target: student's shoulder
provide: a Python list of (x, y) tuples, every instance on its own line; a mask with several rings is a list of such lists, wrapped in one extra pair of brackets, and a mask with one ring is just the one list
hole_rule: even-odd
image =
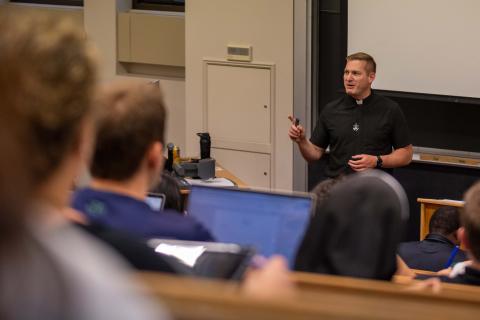
[(409, 241), (407, 242), (403, 242), (399, 244), (399, 248), (407, 248), (420, 246), (419, 245), (423, 242), (419, 241)]
[(102, 315), (106, 318), (125, 319), (130, 319), (137, 316), (143, 319), (163, 318), (162, 311), (139, 290), (136, 283), (130, 279), (129, 266), (119, 255), (106, 245), (85, 232), (72, 226), (68, 226), (58, 234), (59, 239), (52, 238), (50, 246), (56, 257), (67, 271), (67, 275), (70, 281), (75, 284), (75, 291), (77, 311), (85, 315), (85, 319), (102, 318), (95, 316)]
[(72, 198), (73, 202), (78, 201), (88, 196), (92, 193), (93, 190), (89, 188), (82, 188), (75, 190), (72, 195)]
[(207, 229), (198, 221), (192, 217), (179, 214), (178, 212), (171, 210), (164, 210), (164, 211), (157, 213), (158, 217), (156, 217), (157, 223), (156, 225), (160, 227), (159, 233), (169, 234), (169, 238), (170, 237), (183, 240), (206, 241), (213, 241), (213, 238)]
[(97, 190), (87, 187), (79, 189), (78, 189), (73, 193), (72, 198), (72, 203), (75, 204), (80, 204), (89, 201), (93, 199), (101, 199), (101, 200), (110, 198), (111, 194), (109, 193)]
[(412, 241), (408, 242), (404, 242), (400, 243), (397, 250), (400, 256), (402, 256), (409, 255), (413, 253), (417, 253), (420, 249), (421, 243), (421, 241)]

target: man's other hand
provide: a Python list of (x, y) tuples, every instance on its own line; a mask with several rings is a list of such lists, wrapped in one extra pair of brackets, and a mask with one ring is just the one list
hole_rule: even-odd
[(357, 171), (357, 172), (366, 170), (371, 168), (375, 168), (377, 164), (377, 157), (372, 155), (362, 154), (358, 154), (360, 155), (355, 155), (348, 161), (348, 165), (353, 169), (351, 170)]

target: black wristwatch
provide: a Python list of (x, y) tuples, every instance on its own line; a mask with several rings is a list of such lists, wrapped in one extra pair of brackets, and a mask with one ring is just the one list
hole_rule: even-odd
[(383, 161), (380, 155), (377, 155), (377, 159), (376, 168), (382, 168), (383, 162)]

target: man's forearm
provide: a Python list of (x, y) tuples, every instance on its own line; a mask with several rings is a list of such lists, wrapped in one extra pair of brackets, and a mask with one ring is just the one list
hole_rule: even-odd
[(383, 164), (382, 162), (382, 167), (387, 168), (395, 168), (405, 166), (409, 164), (411, 162), (413, 154), (413, 150), (412, 145), (410, 145), (403, 148), (399, 148), (394, 150), (391, 154), (381, 156), (382, 158)]
[(299, 149), (304, 159), (309, 162), (319, 160), (322, 156), (324, 152), (324, 149), (314, 145), (308, 139), (304, 139), (304, 140), (298, 142)]

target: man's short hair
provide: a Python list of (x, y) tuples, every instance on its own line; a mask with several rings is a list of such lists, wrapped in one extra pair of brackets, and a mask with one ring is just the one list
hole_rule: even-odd
[(158, 87), (140, 80), (136, 81), (131, 80), (111, 85), (105, 88), (100, 94), (98, 101), (98, 106), (100, 110), (96, 143), (91, 166), (91, 173), (93, 177), (119, 181), (123, 181), (130, 178), (136, 173), (150, 146), (155, 142), (164, 143), (164, 129), (166, 118), (166, 111), (161, 92)]
[(430, 220), (429, 227), (430, 233), (441, 234), (439, 235), (447, 236), (456, 231), (460, 226), (460, 211), (457, 207), (449, 206), (445, 206), (437, 209), (432, 216)]
[(465, 228), (466, 236), (470, 245), (470, 251), (471, 253), (477, 261), (480, 261), (480, 181), (471, 186), (467, 191), (464, 197), (465, 203), (464, 209), (461, 214), (461, 220), (462, 224)]
[(79, 142), (82, 119), (90, 112), (96, 78), (96, 66), (93, 48), (86, 39), (85, 33), (68, 20), (34, 15), (25, 16), (0, 14), (0, 91), (2, 116), (7, 114), (23, 125), (22, 135), (18, 130), (14, 139), (29, 152), (28, 170), (32, 177), (32, 182), (35, 186), (43, 182), (58, 168), (68, 151), (72, 150)]
[(376, 71), (376, 63), (373, 57), (370, 55), (366, 53), (362, 52), (358, 52), (350, 55), (346, 57), (346, 62), (356, 60), (365, 61), (366, 63), (366, 69), (368, 73), (372, 73), (371, 72), (375, 73)]

